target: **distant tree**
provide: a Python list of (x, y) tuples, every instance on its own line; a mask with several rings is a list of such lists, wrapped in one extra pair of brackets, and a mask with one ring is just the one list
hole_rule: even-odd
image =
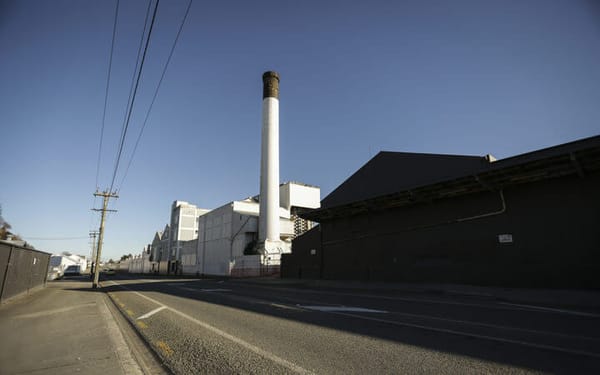
[(10, 224), (7, 222), (3, 222), (1, 227), (0, 228), (0, 239), (3, 240), (7, 240), (9, 235), (11, 235), (10, 229), (12, 228)]
[(108, 262), (109, 263), (115, 263), (115, 262), (111, 257)]
[(120, 261), (123, 261), (131, 257), (131, 253), (130, 255), (125, 255), (121, 256)]

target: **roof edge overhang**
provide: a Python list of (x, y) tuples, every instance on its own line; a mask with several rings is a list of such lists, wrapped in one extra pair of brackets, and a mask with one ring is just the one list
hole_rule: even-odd
[(547, 157), (504, 166), (500, 161), (493, 163), (487, 168), (476, 173), (432, 184), (417, 187), (373, 198), (332, 207), (311, 210), (305, 209), (299, 211), (299, 216), (305, 219), (318, 222), (326, 221), (341, 217), (345, 217), (363, 214), (368, 212), (384, 210), (412, 205), (487, 191), (496, 191), (512, 186), (573, 175), (585, 176), (600, 171), (600, 146), (592, 145), (592, 147), (564, 152)]

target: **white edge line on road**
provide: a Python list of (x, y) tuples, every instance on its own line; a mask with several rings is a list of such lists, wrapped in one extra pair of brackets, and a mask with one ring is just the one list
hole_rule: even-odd
[(388, 320), (384, 319), (369, 317), (347, 313), (339, 312), (332, 312), (329, 313), (355, 318), (385, 323), (400, 326), (404, 326), (422, 329), (432, 331), (476, 338), (500, 342), (513, 344), (530, 347), (567, 353), (592, 357), (596, 358), (600, 358), (600, 353), (596, 353), (578, 350), (563, 348), (551, 345), (539, 344), (523, 341), (503, 338), (491, 336), (459, 331), (448, 329), (431, 327), (422, 325)]
[(204, 328), (225, 338), (261, 356), (266, 358), (299, 374), (313, 374), (312, 372), (303, 368), (272, 353), (262, 349), (239, 338), (221, 330), (207, 323), (201, 321), (162, 303), (152, 298), (132, 290), (121, 284), (111, 281), (114, 284), (137, 295), (163, 307), (168, 309), (174, 313), (199, 325)]
[(137, 318), (137, 320), (145, 319), (148, 318), (164, 309), (168, 308), (165, 306), (161, 306), (157, 308)]
[(587, 313), (578, 311), (561, 309), (545, 307), (532, 305), (522, 304), (515, 304), (511, 303), (501, 302), (501, 304), (511, 306), (521, 307), (538, 310), (553, 312), (568, 314), (582, 316), (593, 317), (598, 318), (600, 315), (591, 313)]

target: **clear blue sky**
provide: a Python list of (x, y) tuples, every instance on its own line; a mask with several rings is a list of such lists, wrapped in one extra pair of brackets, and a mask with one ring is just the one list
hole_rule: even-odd
[[(490, 153), (500, 158), (600, 134), (600, 7), (596, 1), (526, 1), (280, 1), (244, 1), (194, 2), (126, 180), (121, 184), (122, 168), (116, 181), (121, 197), (110, 206), (120, 211), (107, 220), (104, 256), (116, 258), (125, 253), (138, 253), (169, 220), (170, 204), (178, 198), (209, 209), (259, 192), (259, 178), (262, 71), (275, 70), (281, 74), (281, 178), (321, 186), (323, 198), (379, 150), (480, 155)], [(83, 237), (98, 226), (99, 215), (90, 211), (94, 204), (97, 160), (114, 13), (116, 1), (0, 1), (0, 124), (2, 144), (0, 196), (4, 217), (23, 238)], [(108, 187), (110, 180), (147, 2), (121, 0), (100, 172), (100, 188)], [(187, 0), (161, 1), (124, 152), (125, 167), (187, 4)], [(30, 240), (37, 248), (55, 253), (65, 250), (86, 254), (91, 251), (87, 240)]]

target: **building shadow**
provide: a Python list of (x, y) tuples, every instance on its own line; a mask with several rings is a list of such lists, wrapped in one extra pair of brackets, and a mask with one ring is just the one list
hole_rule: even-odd
[[(600, 319), (596, 317), (578, 317), (579, 324), (590, 327), (589, 335), (595, 335), (585, 352), (595, 353), (595, 356), (561, 352), (551, 348), (554, 344), (541, 340), (536, 348), (522, 343), (531, 341), (527, 338), (507, 337), (504, 341), (485, 338), (490, 334), (473, 331), (474, 335), (460, 335), (455, 331), (465, 331), (452, 322), (442, 323), (438, 322), (430, 325), (411, 319), (395, 319), (396, 324), (391, 324), (384, 314), (361, 314), (358, 318), (352, 314), (335, 314), (324, 312), (307, 310), (302, 308), (294, 309), (295, 305), (309, 305), (315, 301), (323, 305), (334, 304), (358, 307), (357, 300), (348, 293), (327, 289), (327, 293), (330, 297), (329, 302), (324, 301), (322, 296), (310, 299), (311, 289), (297, 289), (297, 293), (290, 292), (290, 287), (270, 286), (266, 287), (235, 281), (212, 279), (167, 279), (143, 275), (143, 279), (153, 279), (152, 282), (136, 282), (130, 277), (123, 275), (102, 277), (103, 287), (98, 289), (87, 288), (71, 289), (103, 293), (131, 291), (142, 292), (155, 292), (251, 312), (354, 334), (422, 348), (438, 352), (453, 354), (530, 370), (554, 373), (599, 373), (600, 366)], [(201, 292), (201, 288), (229, 290), (221, 293)], [(109, 280), (129, 282), (123, 286), (107, 284)], [(293, 308), (277, 308), (276, 305), (285, 305)], [(464, 316), (477, 313), (465, 310)], [(416, 296), (402, 292), (402, 296), (414, 297)], [(390, 301), (388, 306), (392, 307), (398, 301)], [(178, 284), (187, 288), (179, 288)]]

